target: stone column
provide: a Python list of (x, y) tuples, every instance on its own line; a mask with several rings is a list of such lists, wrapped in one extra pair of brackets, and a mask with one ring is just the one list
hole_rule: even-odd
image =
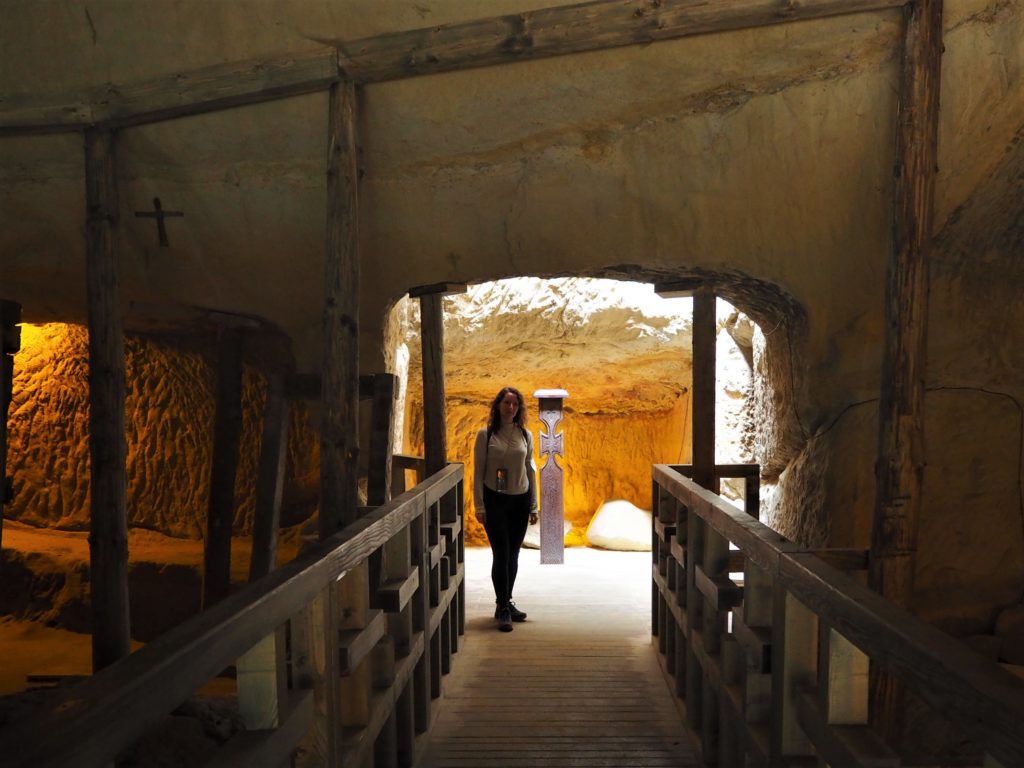
[(563, 433), (555, 434), (555, 429), (562, 418), (563, 400), (568, 397), (567, 391), (560, 389), (542, 389), (533, 393), (539, 402), (539, 417), (548, 429), (540, 434), (540, 454), (549, 456), (540, 469), (539, 488), (540, 500), (543, 505), (540, 526), (541, 564), (560, 564), (564, 562), (564, 507), (563, 490), (564, 486), (563, 469), (554, 457), (556, 453), (564, 458)]

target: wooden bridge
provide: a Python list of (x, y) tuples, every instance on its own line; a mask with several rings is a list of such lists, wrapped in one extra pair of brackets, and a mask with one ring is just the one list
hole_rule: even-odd
[(365, 513), (356, 523), (143, 648), (64, 692), (37, 717), (3, 734), (0, 747), (10, 768), (109, 766), (122, 752), (226, 668), (235, 667), (237, 713), (245, 728), (223, 745), (208, 766), (270, 766), (297, 765), (450, 768), (462, 766), (765, 765), (898, 766), (902, 762), (868, 724), (867, 685), (870, 664), (886, 670), (978, 744), (977, 764), (988, 767), (1024, 765), (1024, 687), (1006, 671), (883, 600), (847, 575), (865, 566), (864, 553), (802, 550), (685, 476), (689, 467), (654, 466), (653, 558), (632, 574), (611, 568), (581, 570), (586, 553), (570, 551), (568, 564), (524, 573), (521, 597), (532, 618), (510, 635), (494, 632), (486, 571), (476, 588), (466, 591), (462, 522), (463, 469), (453, 463), (402, 495)]

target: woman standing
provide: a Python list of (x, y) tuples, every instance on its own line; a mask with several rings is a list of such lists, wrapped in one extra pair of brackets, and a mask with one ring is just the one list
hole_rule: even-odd
[(529, 523), (537, 523), (536, 469), (533, 458), (532, 434), (525, 429), (525, 403), (522, 394), (514, 387), (503, 387), (492, 402), (487, 427), (478, 432), (474, 453), (474, 496), (477, 520), (484, 524), (493, 555), (491, 575), (496, 597), (495, 617), (500, 631), (513, 631), (512, 621), (524, 622), (528, 614), (516, 608), (512, 600), (512, 593), (517, 573), (519, 552)]

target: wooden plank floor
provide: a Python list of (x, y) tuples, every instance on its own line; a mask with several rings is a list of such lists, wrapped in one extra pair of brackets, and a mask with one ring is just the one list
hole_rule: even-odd
[(607, 552), (581, 548), (567, 549), (565, 565), (539, 565), (539, 552), (524, 549), (514, 598), (530, 617), (509, 633), (498, 632), (495, 621), (489, 550), (473, 548), (466, 551), (467, 599), (467, 633), (447, 678), (434, 727), (418, 764), (419, 768), (631, 767), (688, 768), (697, 764), (678, 712), (659, 668), (650, 636), (650, 553)]

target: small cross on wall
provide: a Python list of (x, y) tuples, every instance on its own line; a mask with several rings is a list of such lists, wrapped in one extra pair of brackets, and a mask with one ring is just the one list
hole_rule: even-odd
[(163, 209), (159, 197), (154, 197), (153, 202), (154, 210), (149, 212), (141, 211), (136, 211), (134, 215), (138, 218), (152, 218), (156, 219), (158, 234), (159, 245), (162, 247), (169, 247), (169, 243), (165, 223), (165, 217), (184, 217), (184, 213), (179, 211), (167, 211)]

